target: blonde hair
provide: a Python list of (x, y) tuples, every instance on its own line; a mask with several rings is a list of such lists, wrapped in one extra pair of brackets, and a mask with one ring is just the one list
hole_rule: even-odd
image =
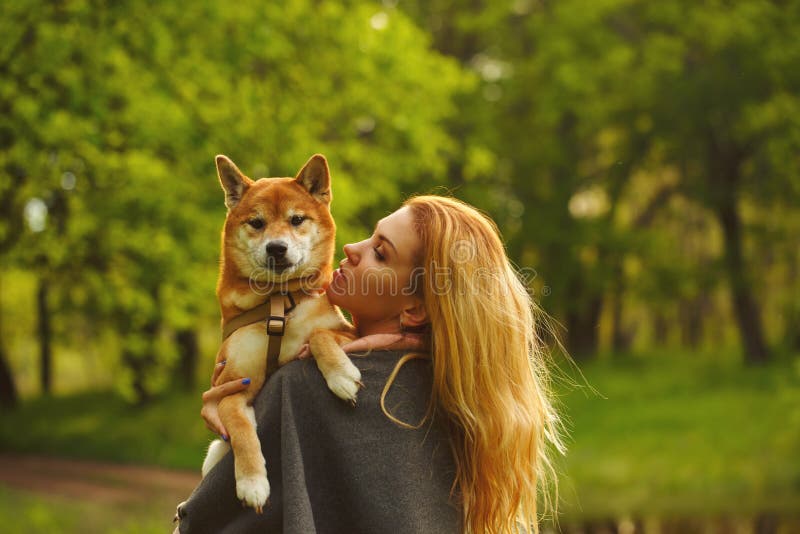
[(430, 322), (428, 331), (433, 372), (432, 407), (437, 417), (445, 416), (456, 467), (456, 474), (453, 489), (462, 510), (463, 526), (466, 532), (477, 534), (487, 533), (538, 532), (537, 497), (541, 498), (545, 510), (553, 508), (549, 488), (557, 489), (555, 471), (550, 458), (552, 451), (565, 452), (560, 436), (561, 424), (551, 403), (545, 346), (537, 331), (537, 307), (508, 258), (497, 228), (492, 220), (464, 202), (448, 197), (423, 195), (410, 198), (403, 205), (411, 210), (421, 243), (417, 265), (422, 265), (421, 290)]

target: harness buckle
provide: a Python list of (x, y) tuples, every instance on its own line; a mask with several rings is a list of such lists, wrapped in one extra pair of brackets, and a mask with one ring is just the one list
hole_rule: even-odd
[(268, 335), (273, 336), (283, 336), (285, 330), (286, 318), (282, 316), (278, 316), (270, 315), (267, 319), (266, 323)]

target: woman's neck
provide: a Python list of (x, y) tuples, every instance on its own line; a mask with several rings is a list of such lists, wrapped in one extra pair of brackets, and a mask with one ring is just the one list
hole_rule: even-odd
[(398, 317), (392, 317), (373, 321), (361, 319), (353, 317), (353, 321), (360, 338), (376, 334), (392, 334), (401, 333), (400, 323)]

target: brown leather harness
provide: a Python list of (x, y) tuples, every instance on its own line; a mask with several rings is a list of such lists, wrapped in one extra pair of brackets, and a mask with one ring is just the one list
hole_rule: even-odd
[(267, 356), (267, 373), (270, 374), (277, 369), (281, 346), (282, 337), (285, 332), (287, 318), (286, 314), (292, 311), (296, 306), (295, 299), (290, 291), (279, 291), (270, 295), (266, 302), (235, 317), (223, 325), (222, 340), (227, 339), (232, 333), (240, 328), (264, 320), (268, 337)]

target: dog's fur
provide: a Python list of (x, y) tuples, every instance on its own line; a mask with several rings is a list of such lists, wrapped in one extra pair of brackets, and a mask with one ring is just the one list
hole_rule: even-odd
[[(270, 286), (286, 285), (305, 288), (295, 293), (296, 308), (288, 314), (279, 357), (279, 365), (291, 361), (306, 341), (330, 389), (341, 398), (354, 404), (360, 385), (360, 372), (339, 347), (355, 338), (354, 329), (321, 291), (309, 292), (310, 287), (322, 288), (330, 281), (334, 248), (335, 225), (329, 209), (332, 198), (328, 165), (323, 155), (314, 155), (294, 178), (264, 178), (254, 181), (242, 174), (233, 162), (225, 156), (217, 156), (216, 164), (228, 211), (222, 233), (221, 267), (217, 288), (223, 326), (233, 318), (267, 301)], [(221, 345), (215, 362), (226, 362), (216, 384), (249, 377), (252, 383), (244, 392), (227, 396), (219, 402), (219, 416), (230, 436), (230, 444), (219, 440), (212, 443), (203, 465), (203, 476), (232, 448), (234, 453), (237, 497), (245, 504), (260, 513), (268, 499), (270, 491), (265, 464), (257, 434), (252, 402), (264, 383), (268, 374), (266, 354), (268, 341), (264, 320), (235, 330)]]

